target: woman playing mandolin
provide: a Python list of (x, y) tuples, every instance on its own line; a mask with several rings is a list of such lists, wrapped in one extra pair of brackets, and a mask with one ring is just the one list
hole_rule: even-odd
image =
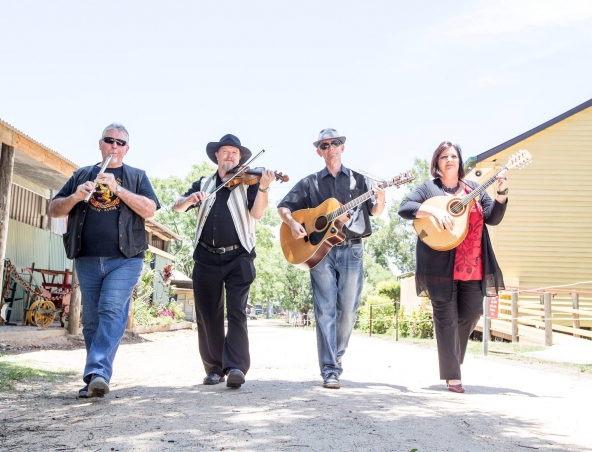
[[(497, 176), (497, 195), (494, 201), (484, 191), (477, 201), (468, 205), (468, 229), (464, 238), (455, 248), (440, 251), (433, 249), (418, 238), (416, 250), (416, 287), (418, 296), (428, 296), (432, 304), (439, 360), (440, 378), (446, 380), (449, 391), (463, 393), (460, 367), (463, 361), (469, 337), (476, 325), (482, 312), (482, 301), (484, 296), (504, 288), (503, 277), (494, 255), (487, 229), (484, 224), (495, 226), (503, 219), (507, 204), (507, 171), (501, 171)], [(423, 204), (427, 199), (438, 197), (461, 198), (478, 187), (477, 183), (464, 180), (465, 175), (460, 147), (444, 140), (435, 151), (431, 163), (431, 173), (434, 179), (424, 182), (403, 200), (398, 212), (402, 218), (412, 220), (432, 217), (435, 227), (447, 231), (453, 229), (459, 218), (445, 203), (440, 207)]]

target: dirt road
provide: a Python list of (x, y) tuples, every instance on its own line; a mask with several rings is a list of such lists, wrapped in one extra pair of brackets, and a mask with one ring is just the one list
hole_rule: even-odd
[[(111, 393), (104, 399), (75, 399), (81, 382), (73, 380), (0, 395), (0, 451), (191, 451), (195, 450), (386, 451), (577, 451), (592, 450), (592, 431), (589, 414), (592, 403), (592, 377), (576, 372), (518, 363), (495, 357), (468, 357), (462, 370), (467, 393), (461, 395), (448, 392), (437, 377), (437, 359), (435, 350), (383, 339), (354, 335), (344, 359), (341, 390), (322, 389), (316, 358), (316, 338), (313, 330), (280, 326), (258, 320), (249, 322), (252, 365), (245, 386), (235, 391), (223, 385), (205, 386), (200, 384), (204, 373), (198, 356), (196, 332), (187, 330), (145, 335), (145, 342), (122, 345), (116, 360)], [(13, 356), (11, 360), (27, 361), (53, 369), (82, 369), (85, 351), (79, 350), (45, 350)]]

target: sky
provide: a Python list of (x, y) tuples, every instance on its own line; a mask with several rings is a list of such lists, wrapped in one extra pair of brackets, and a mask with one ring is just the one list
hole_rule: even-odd
[[(290, 175), (290, 183), (272, 185), (271, 200), (279, 200), (295, 182), (325, 166), (312, 145), (321, 129), (330, 127), (347, 137), (343, 165), (387, 179), (411, 168), (415, 157), (429, 159), (440, 142), (446, 139), (461, 145), (465, 159), (490, 149), (592, 98), (592, 2), (587, 0), (454, 1), (308, 1), (105, 1), (100, 2), (1, 0), (0, 9), (0, 118), (78, 165), (90, 165), (100, 160), (98, 141), (107, 123), (122, 122), (130, 132), (130, 149), (125, 163), (145, 169), (150, 177), (185, 176), (192, 165), (206, 160), (206, 144), (232, 132), (254, 153), (267, 150), (255, 163)], [(398, 196), (393, 188), (388, 200)]]

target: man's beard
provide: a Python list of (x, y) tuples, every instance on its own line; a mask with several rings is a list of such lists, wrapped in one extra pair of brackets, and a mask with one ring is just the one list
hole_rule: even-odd
[(222, 162), (220, 165), (221, 169), (226, 172), (227, 172), (235, 168), (237, 166), (232, 162)]

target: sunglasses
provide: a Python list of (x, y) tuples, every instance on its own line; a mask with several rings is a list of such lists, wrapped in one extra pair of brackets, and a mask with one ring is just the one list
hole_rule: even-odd
[(125, 146), (127, 143), (127, 142), (123, 140), (110, 137), (103, 137), (102, 140), (103, 141), (108, 144), (112, 144), (117, 143), (117, 145), (121, 146)]
[(341, 145), (343, 143), (339, 140), (334, 140), (330, 143), (323, 143), (318, 147), (322, 150), (325, 150), (329, 148), (330, 146), (337, 147)]

